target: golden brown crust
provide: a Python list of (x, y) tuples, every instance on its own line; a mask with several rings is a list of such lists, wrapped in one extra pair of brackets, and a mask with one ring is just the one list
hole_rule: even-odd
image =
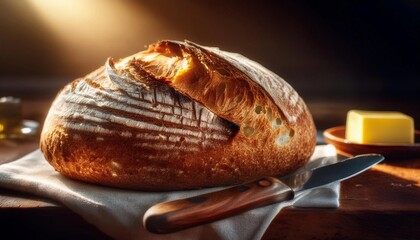
[(266, 176), (284, 175), (305, 164), (313, 152), (315, 145), (315, 126), (306, 105), (293, 89), (281, 78), (252, 61), (241, 56), (202, 46), (189, 42), (162, 41), (150, 46), (147, 50), (121, 60), (114, 64), (110, 59), (105, 66), (67, 86), (56, 98), (46, 120), (41, 137), (41, 148), (47, 160), (61, 173), (72, 178), (116, 187), (149, 190), (175, 190), (235, 184)]

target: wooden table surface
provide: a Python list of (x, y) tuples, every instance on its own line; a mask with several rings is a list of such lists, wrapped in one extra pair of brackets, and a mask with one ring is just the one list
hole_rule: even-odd
[[(341, 184), (340, 205), (339, 209), (289, 208), (283, 209), (275, 218), (264, 235), (263, 239), (420, 239), (420, 233), (420, 161), (420, 157), (415, 159), (401, 159), (387, 160), (371, 169), (357, 176), (345, 181)], [(107, 239), (107, 237), (93, 226), (84, 221), (81, 217), (61, 205), (50, 200), (37, 197), (0, 188), (0, 224), (3, 236), (11, 236), (15, 239), (19, 238), (62, 239)], [(30, 152), (38, 147), (38, 140), (34, 139), (30, 141), (0, 141), (0, 163), (7, 162), (18, 158)], [(30, 103), (26, 108), (27, 116), (34, 118), (42, 118), (49, 106), (49, 102)]]

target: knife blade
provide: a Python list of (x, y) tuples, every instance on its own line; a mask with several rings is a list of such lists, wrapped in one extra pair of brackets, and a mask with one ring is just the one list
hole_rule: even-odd
[(384, 156), (377, 154), (365, 154), (344, 160), (340, 162), (308, 170), (284, 177), (280, 179), (275, 177), (266, 177), (259, 180), (218, 191), (187, 198), (157, 204), (148, 209), (143, 218), (143, 225), (149, 231), (155, 233), (169, 233), (179, 231), (188, 228), (226, 218), (254, 208), (260, 207), (283, 201), (291, 200), (297, 195), (311, 189), (332, 183), (342, 181), (352, 177), (370, 168), (383, 160)]

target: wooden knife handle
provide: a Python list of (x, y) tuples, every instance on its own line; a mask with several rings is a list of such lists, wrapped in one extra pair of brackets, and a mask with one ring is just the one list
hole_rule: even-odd
[(286, 185), (277, 179), (271, 177), (267, 177), (251, 183), (240, 185), (220, 191), (205, 194), (189, 198), (183, 199), (157, 204), (148, 209), (144, 216), (143, 221), (144, 227), (149, 231), (155, 233), (169, 233), (174, 232), (198, 225), (207, 223), (226, 218), (245, 211), (251, 209), (294, 198), (293, 197), (293, 191)]

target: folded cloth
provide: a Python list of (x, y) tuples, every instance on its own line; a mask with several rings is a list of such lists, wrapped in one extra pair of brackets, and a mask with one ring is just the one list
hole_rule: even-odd
[[(300, 207), (310, 207), (335, 208), (339, 206), (339, 183), (335, 183), (306, 192), (293, 200), (251, 210), (227, 219), (170, 234), (160, 235), (150, 233), (142, 226), (142, 218), (147, 209), (156, 203), (183, 198), (218, 190), (224, 188), (209, 188), (198, 190), (163, 192), (146, 192), (105, 187), (72, 180), (62, 176), (53, 169), (44, 158), (41, 151), (37, 150), (15, 161), (0, 165), (0, 187), (33, 194), (52, 199), (59, 202), (81, 216), (88, 222), (94, 225), (103, 232), (116, 239), (260, 239), (273, 219), (283, 207), (289, 206)], [(335, 150), (331, 145), (317, 146), (315, 152), (310, 161), (303, 169), (313, 168), (322, 165), (333, 163), (337, 161)]]

